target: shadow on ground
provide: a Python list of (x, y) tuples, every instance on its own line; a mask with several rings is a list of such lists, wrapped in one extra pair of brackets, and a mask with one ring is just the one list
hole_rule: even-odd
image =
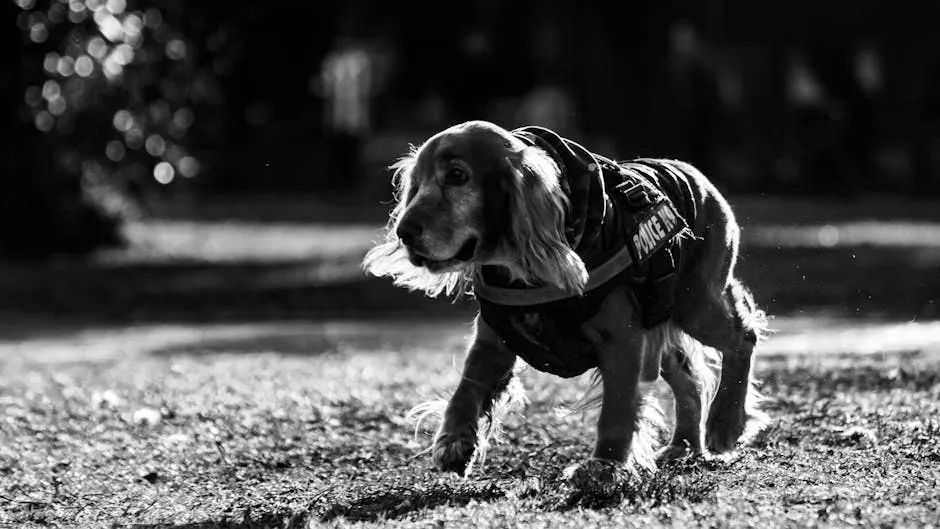
[[(0, 286), (0, 315), (7, 323), (16, 320), (114, 323), (256, 321), (262, 320), (355, 318), (366, 319), (391, 316), (431, 318), (470, 313), (469, 303), (429, 299), (393, 286), (390, 281), (366, 277), (358, 268), (358, 257), (351, 259), (265, 262), (183, 263), (99, 265), (79, 261), (49, 265), (22, 265), (4, 267), (6, 278)], [(327, 267), (341, 270), (331, 278), (322, 272)]]
[[(429, 298), (394, 287), (389, 280), (368, 277), (360, 269), (361, 258), (376, 236), (387, 206), (369, 208), (364, 213), (346, 205), (305, 207), (302, 200), (289, 207), (225, 204), (202, 211), (203, 218), (162, 220), (130, 227), (139, 244), (118, 258), (82, 260), (67, 259), (38, 263), (0, 263), (0, 335), (10, 341), (40, 334), (47, 336), (58, 326), (152, 324), (179, 322), (202, 323), (299, 320), (303, 321), (468, 318), (475, 312), (471, 302)], [(901, 204), (840, 204), (754, 198), (735, 201), (745, 234), (738, 271), (767, 312), (781, 316), (823, 314), (839, 317), (881, 318), (906, 321), (940, 318), (940, 226), (936, 204), (909, 206)], [(907, 224), (897, 224), (897, 218), (910, 218)], [(251, 222), (231, 220), (248, 216)], [(268, 212), (251, 217), (251, 211)]]
[[(466, 301), (435, 300), (394, 287), (388, 279), (367, 277), (358, 270), (358, 256), (338, 260), (258, 262), (127, 264), (105, 266), (81, 262), (34, 265), (4, 266), (5, 279), (0, 286), (0, 315), (6, 322), (21, 321), (128, 323), (157, 322), (202, 322), (310, 319), (438, 318), (473, 315), (473, 306)], [(784, 315), (817, 310), (841, 316), (882, 317), (901, 319), (931, 319), (940, 315), (936, 302), (940, 287), (940, 254), (937, 250), (882, 248), (775, 248), (744, 246), (738, 270), (761, 304), (772, 314)], [(322, 272), (327, 267), (341, 270), (333, 278)]]

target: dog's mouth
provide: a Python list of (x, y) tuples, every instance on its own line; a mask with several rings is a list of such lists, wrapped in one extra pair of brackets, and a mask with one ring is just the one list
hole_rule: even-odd
[(464, 243), (459, 251), (455, 255), (452, 259), (462, 262), (470, 261), (476, 253), (477, 245), (477, 240), (475, 237), (471, 237)]
[(450, 258), (439, 260), (433, 259), (416, 252), (411, 248), (409, 252), (409, 259), (413, 265), (426, 267), (431, 271), (439, 271), (470, 261), (476, 253), (478, 244), (477, 238), (471, 237), (463, 244), (456, 254)]

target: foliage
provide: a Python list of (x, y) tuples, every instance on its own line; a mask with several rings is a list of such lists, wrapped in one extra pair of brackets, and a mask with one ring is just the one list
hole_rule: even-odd
[[(84, 188), (104, 201), (128, 192), (136, 196), (162, 184), (171, 184), (179, 175), (184, 180), (200, 175), (202, 162), (189, 145), (199, 106), (218, 100), (220, 88), (214, 71), (200, 62), (200, 47), (182, 32), (179, 22), (181, 5), (172, 2), (127, 0), (15, 0), (22, 10), (16, 23), (31, 43), (27, 48), (33, 64), (25, 76), (29, 86), (24, 87), (24, 116), (47, 135), (48, 146), (59, 168), (80, 178)], [(222, 45), (219, 35), (210, 44)]]

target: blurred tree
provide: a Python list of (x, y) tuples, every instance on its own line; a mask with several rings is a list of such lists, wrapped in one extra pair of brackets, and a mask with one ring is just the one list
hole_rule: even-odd
[(195, 120), (195, 106), (219, 95), (215, 76), (197, 62), (195, 46), (167, 21), (182, 8), (177, 2), (151, 2), (140, 6), (132, 0), (16, 0), (3, 2), (4, 52), (10, 54), (6, 63), (15, 66), (4, 72), (1, 100), (6, 112), (4, 137), (11, 142), (3, 160), (4, 171), (0, 179), (0, 250), (13, 255), (46, 255), (58, 253), (86, 253), (99, 247), (119, 243), (120, 219), (134, 210), (133, 202), (162, 191), (180, 175), (184, 181), (200, 174), (201, 163), (186, 147), (186, 137)]
[(25, 25), (20, 7), (27, 6), (26, 2), (15, 3), (6, 0), (0, 8), (0, 19), (5, 27), (0, 33), (3, 37), (0, 56), (5, 55), (3, 64), (9, 65), (0, 74), (0, 103), (4, 111), (0, 135), (4, 140), (0, 180), (0, 254), (39, 255), (62, 252), (86, 252), (97, 247), (118, 242), (117, 221), (90, 202), (76, 178), (70, 178), (53, 160), (44, 132), (38, 129), (24, 107), (24, 96), (42, 97), (42, 93), (27, 92), (28, 79), (36, 80), (32, 65), (42, 61), (42, 55), (29, 41), (48, 41), (48, 34), (38, 29), (32, 34), (16, 30), (15, 24)]

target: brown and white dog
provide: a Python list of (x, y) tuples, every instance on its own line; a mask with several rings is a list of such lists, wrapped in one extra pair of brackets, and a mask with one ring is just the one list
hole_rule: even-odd
[[(596, 265), (599, 258), (572, 240), (571, 213), (579, 208), (562, 159), (541, 141), (487, 122), (472, 121), (439, 132), (394, 165), (398, 201), (391, 214), (385, 240), (367, 253), (363, 267), (374, 275), (394, 277), (396, 284), (430, 295), (480, 293), (484, 280), (526, 293), (527, 288), (540, 293), (537, 303), (576, 303), (591, 292), (602, 292), (572, 325), (552, 330), (536, 327), (519, 332), (553, 332), (557, 343), (577, 343), (575, 349), (595, 367), (595, 385), (577, 409), (600, 407), (593, 458), (653, 469), (656, 461), (732, 450), (745, 433), (755, 432), (766, 423), (766, 415), (759, 411), (751, 374), (754, 350), (767, 322), (734, 274), (740, 232), (730, 206), (708, 179), (690, 165), (668, 160), (651, 160), (633, 167), (591, 154), (571, 141), (556, 145), (588, 157), (592, 180), (597, 163), (638, 172), (664, 172), (685, 187), (685, 206), (674, 205), (685, 224), (684, 234), (662, 244), (682, 242), (682, 257), (675, 262), (674, 296), (666, 320), (650, 323), (636, 294), (636, 282), (622, 281), (622, 268), (599, 289), (590, 260)], [(447, 406), (432, 448), (434, 464), (440, 469), (465, 474), (484, 448), (496, 411), (517, 387), (514, 368), (521, 353), (502, 327), (483, 314), (476, 317), (474, 337), (465, 361), (462, 379)], [(676, 425), (668, 444), (655, 453), (637, 432), (641, 419), (641, 406), (650, 383), (661, 376), (673, 391)], [(615, 208), (617, 203), (607, 197), (616, 191), (609, 186), (600, 196), (602, 207)], [(658, 181), (646, 174), (646, 185)], [(489, 306), (499, 315), (499, 304)]]

